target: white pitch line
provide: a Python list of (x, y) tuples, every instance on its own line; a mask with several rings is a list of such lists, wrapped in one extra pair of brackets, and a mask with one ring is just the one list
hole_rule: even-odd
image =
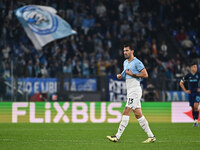
[[(32, 140), (28, 141), (28, 140), (23, 141), (18, 139), (0, 139), (0, 141), (13, 141), (28, 142), (38, 142), (36, 141), (43, 142), (68, 142), (79, 143), (83, 143), (87, 144), (88, 142), (88, 140), (62, 140), (48, 139), (44, 139)], [(176, 141), (160, 140), (156, 140), (155, 143), (180, 143), (184, 141)], [(102, 139), (100, 140), (96, 140), (96, 142), (90, 142), (91, 144), (95, 144), (99, 142), (100, 141), (102, 142), (106, 140)], [(199, 141), (187, 141), (187, 143), (184, 142), (185, 144), (190, 143), (199, 143)], [(137, 143), (139, 142), (127, 141), (122, 141), (122, 143)]]

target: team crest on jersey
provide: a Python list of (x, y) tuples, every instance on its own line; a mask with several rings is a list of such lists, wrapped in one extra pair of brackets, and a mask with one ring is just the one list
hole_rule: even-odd
[(23, 17), (26, 21), (31, 30), (36, 33), (42, 35), (50, 34), (56, 31), (56, 30), (58, 26), (58, 21), (56, 17), (49, 12), (42, 9), (38, 7), (32, 6), (25, 6), (21, 11)]
[(200, 96), (196, 96), (196, 101), (199, 102), (200, 102)]

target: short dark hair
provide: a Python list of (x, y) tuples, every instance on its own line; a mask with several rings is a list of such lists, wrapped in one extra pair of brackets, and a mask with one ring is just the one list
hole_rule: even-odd
[(194, 65), (198, 65), (197, 64), (196, 62), (190, 62), (189, 64), (189, 68), (190, 67)]
[(124, 48), (127, 47), (131, 48), (129, 49), (132, 50), (133, 50), (133, 48), (131, 44), (130, 43), (126, 43), (125, 45), (124, 43)]

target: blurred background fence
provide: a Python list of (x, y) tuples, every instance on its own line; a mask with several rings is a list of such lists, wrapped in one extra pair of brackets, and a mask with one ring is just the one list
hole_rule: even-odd
[[(70, 74), (57, 74), (57, 77), (53, 78), (20, 78), (15, 76), (8, 78), (1, 78), (0, 81), (1, 88), (0, 97), (0, 101), (62, 101), (103, 101), (126, 102), (126, 86), (124, 80), (119, 80), (114, 76), (95, 76), (89, 77), (77, 76), (73, 76)], [(171, 80), (164, 78), (159, 78), (155, 79), (151, 79), (143, 80), (141, 84), (143, 88), (143, 94), (142, 101), (184, 101), (188, 99), (186, 94), (180, 90), (179, 83), (180, 79)]]

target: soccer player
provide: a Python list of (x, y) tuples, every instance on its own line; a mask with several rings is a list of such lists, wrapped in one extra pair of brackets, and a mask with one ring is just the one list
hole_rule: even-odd
[[(192, 112), (194, 121), (194, 125), (192, 126), (197, 127), (198, 127), (198, 119), (199, 113), (198, 109), (200, 100), (200, 88), (198, 86), (200, 79), (200, 72), (197, 71), (197, 64), (193, 62), (189, 65), (190, 69), (190, 73), (189, 73), (184, 77), (183, 78), (180, 82), (180, 86), (184, 92), (188, 93), (189, 95), (189, 104), (192, 108)], [(187, 83), (188, 85), (188, 89), (185, 88), (184, 83)]]
[(132, 110), (134, 114), (143, 130), (147, 133), (148, 137), (147, 140), (143, 141), (143, 143), (147, 143), (154, 142), (156, 139), (154, 135), (150, 129), (147, 121), (145, 117), (143, 116), (141, 108), (141, 104), (140, 100), (142, 95), (142, 90), (140, 84), (141, 78), (148, 78), (148, 74), (142, 62), (134, 56), (134, 51), (131, 47), (131, 45), (127, 44), (128, 45), (124, 45), (124, 56), (126, 59), (123, 64), (124, 68), (123, 72), (121, 74), (117, 74), (117, 78), (120, 79), (125, 78), (126, 80), (127, 94), (127, 101), (126, 106), (124, 110), (121, 122), (119, 126), (118, 131), (115, 136), (107, 136), (108, 139), (113, 142), (118, 142), (127, 125), (128, 125), (130, 112), (131, 114)]

